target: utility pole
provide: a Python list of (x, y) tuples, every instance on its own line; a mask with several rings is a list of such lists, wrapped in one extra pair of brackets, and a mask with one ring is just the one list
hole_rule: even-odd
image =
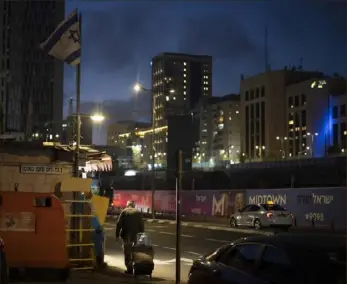
[(180, 208), (181, 204), (180, 193), (182, 189), (182, 185), (183, 163), (183, 154), (182, 150), (178, 150), (178, 165), (177, 169), (176, 188), (176, 280), (175, 284), (179, 284), (181, 279), (181, 256), (180, 245), (181, 225), (181, 219)]
[(155, 174), (155, 130), (156, 130), (155, 125), (155, 107), (156, 103), (155, 99), (155, 95), (152, 90), (152, 104), (153, 102), (152, 109), (152, 162), (151, 171), (152, 169), (151, 176), (151, 181), (152, 201), (152, 209), (151, 207), (152, 215), (152, 219), (155, 219)]

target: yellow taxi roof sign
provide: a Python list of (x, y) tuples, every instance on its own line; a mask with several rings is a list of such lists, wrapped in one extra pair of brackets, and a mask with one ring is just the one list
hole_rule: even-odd
[(272, 201), (267, 201), (267, 204), (272, 205), (275, 203)]

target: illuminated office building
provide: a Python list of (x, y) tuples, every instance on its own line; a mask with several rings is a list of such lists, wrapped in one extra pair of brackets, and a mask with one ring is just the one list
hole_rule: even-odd
[(212, 56), (203, 56), (173, 53), (163, 53), (152, 58), (152, 104), (153, 108), (152, 119), (155, 129), (162, 129), (154, 132), (154, 146), (156, 158), (156, 163), (166, 167), (167, 137), (168, 133), (166, 129), (168, 117), (173, 116), (189, 114), (194, 107), (198, 104), (201, 98), (205, 97), (207, 98), (212, 96)]

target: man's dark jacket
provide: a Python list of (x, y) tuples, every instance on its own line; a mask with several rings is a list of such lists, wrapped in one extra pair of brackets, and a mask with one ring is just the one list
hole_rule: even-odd
[(121, 213), (119, 216), (116, 228), (116, 238), (119, 238), (119, 235), (123, 240), (132, 242), (136, 241), (136, 237), (138, 233), (143, 233), (144, 231), (144, 224), (142, 216), (142, 214), (134, 208), (125, 208)]

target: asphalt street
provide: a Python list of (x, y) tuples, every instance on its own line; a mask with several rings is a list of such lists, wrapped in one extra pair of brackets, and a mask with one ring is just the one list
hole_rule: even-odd
[[(252, 235), (252, 233), (244, 233), (225, 231), (221, 229), (196, 228), (192, 227), (182, 227), (181, 232), (181, 277), (182, 283), (186, 282), (192, 261), (202, 255), (213, 252), (217, 248), (228, 242), (230, 242), (236, 239)], [(175, 245), (176, 243), (175, 224), (168, 224), (148, 223), (147, 221), (145, 230), (150, 236), (155, 252), (155, 269), (152, 277), (170, 280), (175, 280), (175, 262), (176, 252)], [(105, 261), (111, 266), (115, 266), (119, 268), (125, 269), (121, 247), (121, 242), (115, 239), (115, 228), (116, 220), (105, 223), (105, 228), (107, 232), (106, 242)]]

